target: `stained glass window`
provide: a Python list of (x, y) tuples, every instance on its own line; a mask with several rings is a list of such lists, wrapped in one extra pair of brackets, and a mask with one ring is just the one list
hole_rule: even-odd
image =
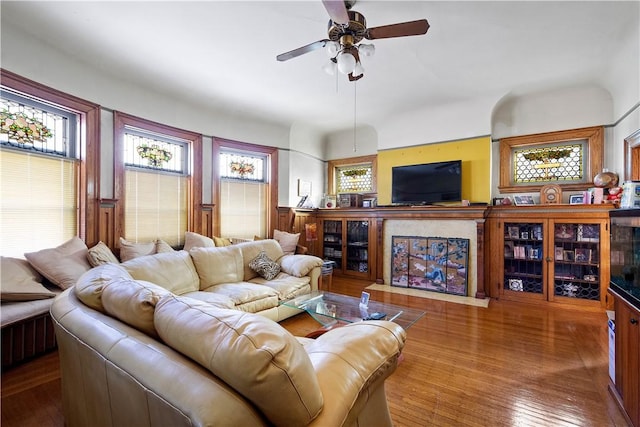
[(514, 159), (513, 163), (515, 183), (518, 184), (545, 181), (581, 181), (584, 177), (584, 152), (586, 144), (586, 140), (581, 143), (575, 143), (563, 145), (538, 147), (530, 147), (514, 150)]
[(373, 180), (372, 165), (351, 165), (351, 166), (336, 167), (337, 193), (348, 193), (373, 192)]
[(0, 144), (4, 146), (55, 155), (70, 157), (75, 157), (76, 148), (78, 116), (72, 112), (66, 111), (39, 101), (23, 97), (8, 91), (2, 90), (0, 101)]
[(127, 127), (125, 130), (124, 161), (126, 166), (140, 168), (187, 174), (187, 152), (188, 142), (174, 139), (162, 135), (158, 135), (140, 130)]
[(266, 182), (266, 157), (258, 154), (254, 154), (234, 152), (223, 152), (220, 153), (220, 176), (224, 179), (236, 179)]

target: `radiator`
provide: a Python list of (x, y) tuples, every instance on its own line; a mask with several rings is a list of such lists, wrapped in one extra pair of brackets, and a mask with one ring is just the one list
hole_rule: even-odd
[(56, 348), (56, 342), (53, 323), (48, 312), (1, 328), (2, 371), (19, 363), (52, 350)]

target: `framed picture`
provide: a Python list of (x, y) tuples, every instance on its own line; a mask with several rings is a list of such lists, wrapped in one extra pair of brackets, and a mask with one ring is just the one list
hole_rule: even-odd
[(575, 250), (575, 254), (574, 258), (575, 262), (578, 262), (587, 263), (591, 262), (591, 249), (583, 248), (576, 248)]
[(555, 238), (559, 240), (575, 240), (575, 230), (571, 224), (556, 224), (554, 231)]
[(563, 247), (556, 246), (555, 249), (555, 257), (554, 255), (555, 260), (559, 261), (563, 261), (564, 260)]
[(307, 196), (307, 197), (311, 195), (311, 182), (309, 181), (304, 181), (300, 179), (298, 179), (298, 196), (301, 197)]
[(366, 292), (363, 291), (361, 295), (360, 306), (364, 307), (368, 307), (369, 297), (370, 299), (370, 294)]
[(600, 225), (596, 224), (579, 224), (577, 230), (577, 241), (594, 242), (598, 242), (600, 233)]
[(569, 203), (572, 204), (583, 204), (584, 202), (584, 195), (580, 194), (578, 195), (570, 195)]
[(507, 229), (508, 234), (509, 238), (513, 239), (517, 239), (520, 238), (520, 234), (519, 227), (515, 226), (509, 226)]
[(574, 262), (575, 258), (575, 254), (574, 251), (569, 250), (565, 250), (564, 249), (563, 254), (564, 261), (573, 262)]
[(504, 242), (504, 258), (514, 258), (514, 245), (513, 241), (507, 240), (505, 241)]
[(514, 196), (514, 199), (515, 205), (519, 206), (526, 205), (535, 205), (535, 201), (531, 195), (517, 195), (519, 196)]

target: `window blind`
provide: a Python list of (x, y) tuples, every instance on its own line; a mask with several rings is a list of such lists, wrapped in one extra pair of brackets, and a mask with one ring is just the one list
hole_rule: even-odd
[(187, 176), (127, 169), (125, 173), (126, 192), (125, 190), (125, 238), (137, 242), (146, 242), (161, 239), (173, 246), (179, 246), (184, 244), (184, 236), (188, 226), (188, 188), (189, 182)]
[(22, 152), (15, 152), (11, 150), (0, 150), (0, 182), (2, 198), (0, 205), (0, 255), (22, 258), (24, 253), (57, 246), (76, 235), (78, 219), (77, 188), (77, 161), (68, 159), (49, 157)]
[(255, 236), (259, 236), (263, 237), (267, 235), (266, 225), (267, 211), (266, 213), (267, 184), (258, 182), (229, 180), (222, 180), (220, 193), (221, 201), (221, 236), (251, 239)]

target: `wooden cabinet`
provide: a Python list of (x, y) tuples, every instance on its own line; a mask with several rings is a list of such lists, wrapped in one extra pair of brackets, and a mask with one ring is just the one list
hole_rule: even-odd
[(599, 309), (606, 307), (606, 294), (609, 278), (609, 265), (608, 261), (609, 251), (609, 228), (608, 207), (581, 205), (546, 206), (539, 205), (523, 207), (494, 207), (489, 211), (487, 229), (489, 242), (487, 255), (491, 268), (486, 269), (491, 297), (530, 302), (542, 302), (577, 305)]
[(611, 254), (610, 258), (611, 272), (610, 292), (615, 298), (615, 384), (611, 389), (618, 402), (628, 416), (630, 422), (636, 427), (640, 427), (640, 268), (640, 209), (619, 209), (610, 212), (611, 220)]
[(615, 353), (616, 359), (615, 363), (616, 375), (615, 386), (624, 409), (632, 424), (636, 427), (640, 427), (640, 378), (639, 374), (640, 360), (640, 310), (632, 306), (620, 297), (615, 297), (615, 320), (616, 326), (615, 335)]
[(323, 250), (322, 255), (324, 259), (331, 260), (337, 263), (333, 273), (368, 279), (373, 277), (371, 260), (375, 258), (375, 247), (373, 243), (375, 239), (374, 228), (368, 218), (355, 218), (353, 219), (321, 219), (321, 228), (322, 244)]

